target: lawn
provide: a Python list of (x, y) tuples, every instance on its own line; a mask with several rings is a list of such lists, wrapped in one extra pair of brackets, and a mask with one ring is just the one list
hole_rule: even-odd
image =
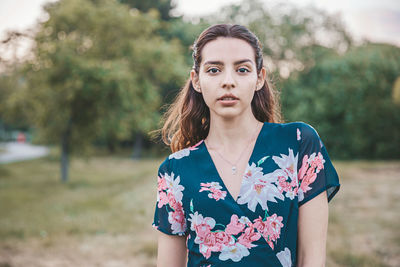
[[(162, 159), (134, 161), (129, 159), (103, 156), (87, 160), (78, 158), (71, 160), (70, 181), (66, 184), (60, 183), (59, 163), (51, 157), (25, 162), (0, 165), (0, 267), (34, 266), (155, 266), (157, 232), (151, 227), (156, 195), (156, 171)], [(380, 162), (354, 161), (356, 162), (334, 162), (339, 174), (342, 187), (330, 204), (330, 211), (327, 253), (327, 266), (400, 266), (400, 232), (398, 226), (400, 219), (400, 191), (395, 189), (400, 178), (400, 161)]]

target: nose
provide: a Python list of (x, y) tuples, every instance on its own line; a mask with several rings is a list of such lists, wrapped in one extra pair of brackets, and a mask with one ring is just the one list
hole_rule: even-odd
[(233, 88), (235, 88), (236, 84), (235, 78), (234, 77), (233, 70), (228, 70), (223, 74), (225, 74), (222, 81), (222, 88), (228, 89)]

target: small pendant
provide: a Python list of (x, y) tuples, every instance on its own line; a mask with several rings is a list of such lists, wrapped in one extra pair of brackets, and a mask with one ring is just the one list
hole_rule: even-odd
[(235, 175), (236, 173), (236, 166), (232, 166), (232, 174)]

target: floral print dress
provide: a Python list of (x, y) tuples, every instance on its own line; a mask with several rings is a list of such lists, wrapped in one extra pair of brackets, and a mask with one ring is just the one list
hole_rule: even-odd
[(287, 267), (296, 266), (297, 253), (297, 227), (299, 207), (323, 192), (327, 192), (328, 202), (332, 199), (340, 187), (338, 175), (329, 158), (327, 151), (316, 130), (311, 126), (303, 122), (280, 123), (271, 123), (265, 122), (258, 136), (245, 172), (242, 177), (240, 192), (236, 200), (230, 194), (219, 175), (205, 144), (202, 140), (193, 147), (189, 147), (169, 155), (159, 167), (158, 176), (158, 188), (153, 227), (166, 234), (186, 236), (188, 256), (187, 266), (280, 266)]

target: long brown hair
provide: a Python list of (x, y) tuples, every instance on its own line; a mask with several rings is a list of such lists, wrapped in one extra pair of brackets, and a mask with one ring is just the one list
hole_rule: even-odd
[[(161, 130), (163, 142), (170, 146), (172, 152), (194, 145), (207, 137), (210, 125), (210, 114), (209, 109), (203, 99), (202, 95), (194, 89), (190, 77), (178, 94), (175, 100), (164, 115), (164, 124)], [(257, 73), (259, 74), (263, 66), (263, 62), (262, 47), (257, 37), (245, 27), (240, 25), (222, 24), (218, 24), (210, 27), (203, 31), (194, 43), (192, 56), (194, 63), (193, 68), (198, 75), (202, 58), (201, 53), (204, 46), (209, 42), (221, 37), (228, 37), (241, 39), (247, 42), (254, 48), (256, 61)], [(256, 119), (261, 122), (273, 122), (278, 123), (282, 120), (279, 102), (279, 94), (266, 80), (262, 88), (255, 92), (251, 105), (252, 111)]]

